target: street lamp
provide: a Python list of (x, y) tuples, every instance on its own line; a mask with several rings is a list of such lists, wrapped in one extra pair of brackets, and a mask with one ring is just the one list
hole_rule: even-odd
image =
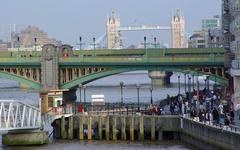
[(180, 75), (178, 75), (178, 95), (180, 95)]
[(156, 37), (154, 37), (154, 48), (156, 49), (157, 48)]
[(145, 61), (147, 61), (147, 56), (148, 58), (147, 53), (147, 47), (146, 36), (144, 36), (144, 51), (145, 57)]
[(186, 80), (186, 72), (184, 75), (185, 88), (185, 94), (186, 92), (186, 83), (187, 85)]
[(17, 62), (19, 62), (19, 56), (20, 44), (20, 37), (18, 35), (17, 40), (18, 47), (17, 52)]
[(95, 37), (93, 37), (93, 55), (95, 58), (96, 54), (95, 50), (96, 48)]
[(120, 82), (121, 94), (121, 106), (123, 106), (123, 88), (124, 82)]
[(83, 92), (84, 96), (84, 107), (86, 104), (86, 86), (83, 86), (83, 90), (84, 94)]
[(207, 86), (206, 81), (207, 83), (207, 78), (204, 79), (205, 85), (205, 90), (207, 90)]
[(209, 92), (209, 76), (207, 76), (206, 80), (207, 78), (207, 89)]
[(136, 85), (137, 91), (137, 100), (138, 108), (138, 112), (140, 112), (140, 103), (139, 100), (140, 102), (139, 97), (140, 99), (139, 95), (140, 97), (139, 93), (140, 85), (138, 84)]
[(195, 86), (194, 79), (194, 74), (192, 75), (193, 87), (193, 92), (195, 90)]
[(153, 87), (151, 85), (150, 90), (151, 97), (150, 100), (151, 105), (153, 105), (153, 94), (152, 96), (153, 91)]
[(34, 40), (35, 52), (37, 54), (36, 50), (37, 51), (36, 45), (37, 47), (37, 38), (35, 36)]
[(188, 89), (189, 95), (191, 92), (191, 78), (192, 77), (188, 76)]
[(80, 104), (82, 102), (81, 99), (81, 92), (82, 84), (79, 84), (79, 98)]

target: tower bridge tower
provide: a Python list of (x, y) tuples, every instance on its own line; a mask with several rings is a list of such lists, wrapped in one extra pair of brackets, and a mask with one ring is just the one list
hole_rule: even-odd
[(110, 49), (117, 48), (121, 47), (121, 42), (120, 25), (120, 18), (116, 15), (114, 11), (113, 11), (110, 17), (107, 18), (106, 28), (107, 30), (107, 48)]
[(184, 46), (184, 36), (185, 30), (184, 32), (185, 25), (185, 21), (183, 13), (181, 10), (177, 9), (175, 13), (172, 18), (171, 24), (172, 40), (172, 48), (183, 48)]

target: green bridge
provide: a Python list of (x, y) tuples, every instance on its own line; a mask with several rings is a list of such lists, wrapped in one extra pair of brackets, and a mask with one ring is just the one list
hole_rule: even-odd
[(84, 50), (72, 50), (72, 47), (68, 45), (63, 45), (59, 47), (49, 44), (43, 46), (43, 50), (40, 52), (34, 51), (28, 52), (24, 51), (4, 52), (0, 52), (0, 77), (17, 81), (39, 91), (44, 90), (67, 89), (75, 88), (80, 84), (85, 84), (98, 79), (120, 73), (139, 70), (176, 72), (187, 73), (197, 75), (208, 75), (210, 79), (223, 85), (227, 85), (229, 75), (225, 73), (226, 68), (224, 68), (225, 56), (225, 50), (221, 48), (216, 48), (196, 49), (192, 48), (174, 49), (128, 49)]

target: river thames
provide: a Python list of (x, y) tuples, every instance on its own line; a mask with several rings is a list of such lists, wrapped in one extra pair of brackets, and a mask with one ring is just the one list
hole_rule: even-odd
[[(116, 102), (120, 101), (120, 89), (119, 84), (122, 80), (124, 82), (123, 95), (125, 102), (136, 102), (137, 97), (137, 93), (136, 84), (140, 84), (140, 102), (150, 102), (150, 92), (149, 87), (151, 81), (148, 77), (148, 74), (145, 72), (138, 72), (131, 74), (122, 74), (109, 77), (93, 82), (88, 84), (86, 90), (86, 98), (89, 103), (92, 94), (104, 94), (105, 98), (107, 102)], [(51, 143), (48, 145), (33, 147), (9, 147), (1, 146), (1, 149), (10, 150), (44, 150), (48, 149), (55, 150), (75, 149), (82, 150), (126, 150), (124, 149), (133, 150), (184, 150), (190, 150), (194, 148), (180, 141), (165, 141), (153, 143), (144, 142), (142, 143), (138, 142), (134, 143), (122, 142), (114, 142), (90, 141), (86, 142), (74, 140), (72, 141), (64, 140), (55, 140), (51, 139)], [(0, 90), (1, 100), (19, 100), (23, 101), (32, 105), (38, 106), (39, 102), (39, 95), (36, 91), (26, 90), (19, 89), (18, 83), (8, 80), (0, 79)], [(173, 75), (171, 78), (172, 86), (161, 88), (154, 88), (153, 93), (153, 100), (155, 101), (166, 98), (167, 94), (174, 96), (178, 94), (177, 76)], [(185, 89), (183, 77), (181, 79), (181, 92), (184, 92)], [(79, 101), (79, 90), (77, 90), (77, 98)]]

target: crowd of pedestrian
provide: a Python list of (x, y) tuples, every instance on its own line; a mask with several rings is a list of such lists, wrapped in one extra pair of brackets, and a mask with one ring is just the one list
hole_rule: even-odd
[(234, 113), (233, 106), (230, 95), (229, 93), (223, 94), (223, 89), (218, 89), (212, 90), (204, 89), (200, 91), (199, 92), (195, 90), (191, 93), (186, 93), (186, 95), (183, 95), (179, 94), (178, 96), (170, 97), (168, 94), (167, 98), (167, 102), (169, 107), (170, 114), (189, 114), (191, 118), (197, 119), (197, 120), (201, 122), (210, 121), (214, 123), (215, 124), (219, 124), (228, 125), (233, 123), (235, 114)]

